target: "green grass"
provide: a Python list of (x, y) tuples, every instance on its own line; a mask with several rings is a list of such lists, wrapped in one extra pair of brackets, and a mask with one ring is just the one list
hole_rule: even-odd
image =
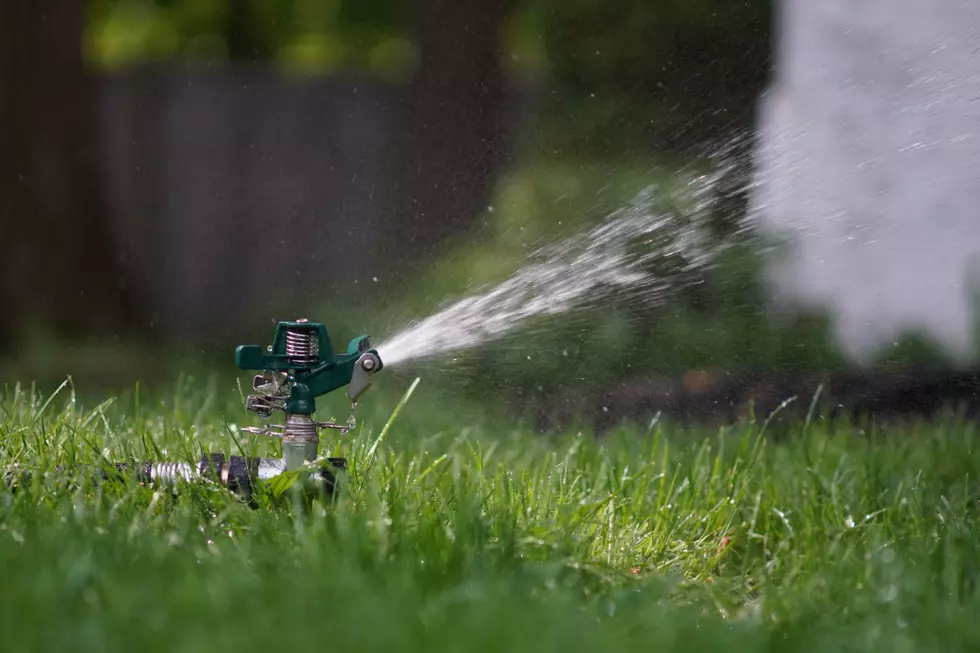
[[(13, 493), (0, 489), (0, 639), (3, 651), (216, 651), (321, 649), (399, 651), (716, 651), (967, 650), (980, 645), (978, 560), (976, 427), (965, 422), (862, 431), (813, 419), (776, 440), (766, 436), (764, 421), (720, 431), (679, 430), (660, 423), (626, 428), (598, 441), (586, 434), (533, 435), (503, 420), (478, 417), (419, 386), (395, 420), (389, 419), (405, 388), (381, 382), (359, 407), (361, 426), (349, 439), (329, 442), (330, 454), (347, 455), (352, 465), (337, 502), (252, 510), (217, 486), (193, 485), (174, 493), (134, 484), (70, 489), (42, 481)], [(274, 442), (235, 441), (230, 425), (243, 414), (235, 385), (188, 380), (171, 392), (121, 396), (102, 406), (81, 405), (68, 385), (51, 398), (8, 386), (0, 400), (0, 465), (36, 468), (162, 455), (195, 457), (194, 449), (275, 453)]]

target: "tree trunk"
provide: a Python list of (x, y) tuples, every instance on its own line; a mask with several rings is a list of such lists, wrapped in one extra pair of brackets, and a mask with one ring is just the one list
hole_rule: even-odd
[(398, 131), (393, 141), (392, 165), (380, 257), (391, 268), (405, 273), (440, 252), (447, 243), (470, 228), (481, 212), (487, 208), (495, 177), (507, 159), (506, 91), (501, 60), (500, 29), (508, 4), (503, 0), (415, 0), (413, 26), (419, 58), (416, 73), (400, 100), (393, 124)]
[(9, 346), (19, 328), (37, 326), (67, 337), (79, 337), (95, 333), (114, 334), (134, 324), (135, 312), (118, 267), (100, 187), (93, 85), (83, 66), (81, 41), (85, 3), (67, 0), (48, 2), (0, 2), (0, 221), (3, 236), (0, 246), (0, 300), (4, 307), (0, 328), (0, 347)]

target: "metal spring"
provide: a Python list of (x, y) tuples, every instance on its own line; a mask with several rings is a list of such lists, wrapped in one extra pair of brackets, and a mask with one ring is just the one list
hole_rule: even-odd
[(315, 363), (319, 356), (319, 344), (316, 333), (312, 331), (296, 329), (289, 329), (286, 333), (286, 354), (292, 362), (299, 364)]
[(285, 434), (292, 436), (298, 436), (312, 438), (318, 436), (317, 427), (310, 417), (298, 415), (288, 415)]
[(167, 462), (152, 465), (150, 473), (152, 481), (163, 482), (173, 482), (181, 479), (185, 481), (189, 481), (199, 476), (196, 466), (187, 463)]

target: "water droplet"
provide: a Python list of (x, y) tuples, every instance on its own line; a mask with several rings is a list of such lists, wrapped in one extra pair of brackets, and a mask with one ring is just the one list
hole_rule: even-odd
[(896, 599), (898, 594), (898, 588), (893, 584), (891, 584), (879, 591), (878, 596), (879, 600), (884, 603), (889, 603)]

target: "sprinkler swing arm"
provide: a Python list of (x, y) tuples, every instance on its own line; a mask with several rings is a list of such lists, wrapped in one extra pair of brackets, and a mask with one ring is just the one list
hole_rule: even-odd
[[(334, 354), (325, 325), (300, 319), (295, 321), (278, 323), (273, 341), (264, 351), (259, 345), (242, 345), (236, 348), (235, 361), (239, 369), (262, 372), (253, 378), (253, 394), (246, 399), (245, 408), (267, 420), (277, 409), (284, 414), (284, 423), (260, 427), (241, 427), (242, 431), (281, 438), (282, 458), (226, 456), (222, 453), (204, 453), (198, 463), (174, 462), (115, 463), (96, 474), (95, 482), (104, 481), (128, 471), (135, 471), (138, 482), (149, 484), (173, 484), (180, 481), (208, 480), (219, 483), (236, 493), (251, 498), (255, 480), (268, 481), (286, 472), (298, 470), (309, 473), (307, 480), (332, 494), (335, 483), (335, 472), (347, 468), (344, 458), (328, 458), (325, 465), (310, 465), (318, 461), (319, 431), (323, 429), (339, 430), (344, 435), (356, 426), (354, 414), (358, 398), (370, 387), (373, 375), (384, 368), (378, 352), (372, 349), (368, 335), (352, 339), (345, 354)], [(316, 398), (346, 386), (352, 414), (345, 424), (313, 420)], [(6, 473), (4, 477), (5, 485), (14, 488), (30, 480), (31, 473)]]

